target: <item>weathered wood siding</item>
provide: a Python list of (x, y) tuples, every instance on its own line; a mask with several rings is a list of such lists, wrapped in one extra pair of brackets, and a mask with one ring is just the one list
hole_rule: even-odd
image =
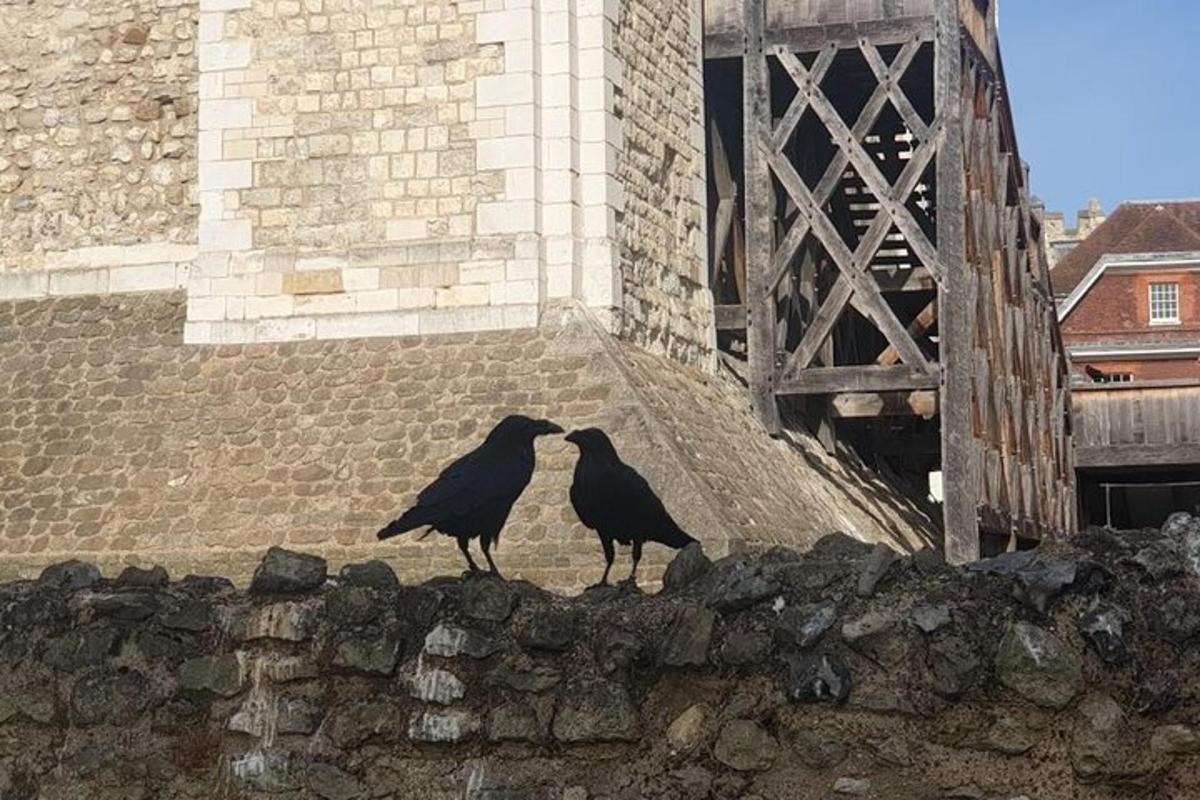
[[(849, 24), (916, 17), (932, 17), (934, 13), (934, 0), (769, 0), (765, 3), (766, 29), (771, 30)], [(743, 31), (743, 0), (705, 0), (705, 34), (735, 33)], [(961, 0), (967, 4), (972, 5), (975, 0)]]
[(1072, 394), (1077, 463), (1080, 468), (1200, 464), (1200, 380), (1107, 386), (1103, 388), (1077, 387)]

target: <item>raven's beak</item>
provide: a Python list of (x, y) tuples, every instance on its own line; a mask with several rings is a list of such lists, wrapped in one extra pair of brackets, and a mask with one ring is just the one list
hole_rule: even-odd
[(564, 437), (566, 441), (575, 444), (579, 444), (578, 435), (579, 431), (572, 431)]
[(542, 420), (539, 430), (539, 435), (553, 434), (558, 433), (563, 433), (565, 429), (553, 422), (548, 420)]

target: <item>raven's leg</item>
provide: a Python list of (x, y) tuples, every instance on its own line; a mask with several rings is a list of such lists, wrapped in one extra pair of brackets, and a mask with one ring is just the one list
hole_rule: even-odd
[(478, 572), (479, 570), (468, 549), (469, 539), (465, 537), (459, 537), (457, 540), (459, 548), (465, 557), (468, 563), (470, 572)]
[(632, 551), (633, 563), (629, 581), (636, 583), (637, 571), (638, 566), (642, 553), (643, 542), (641, 540), (635, 539), (632, 544)]
[(488, 564), (492, 573), (498, 577), (502, 577), (499, 572), (490, 554), (490, 550), (492, 542), (490, 538), (484, 535), (481, 539), (481, 547)]
[(615, 556), (615, 549), (612, 540), (606, 537), (601, 537), (601, 541), (606, 561), (606, 567), (602, 578), (599, 585), (607, 585), (609, 574), (613, 564)]

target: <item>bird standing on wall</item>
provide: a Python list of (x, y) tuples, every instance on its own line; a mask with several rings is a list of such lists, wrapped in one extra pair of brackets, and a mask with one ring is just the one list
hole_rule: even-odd
[(543, 435), (563, 432), (562, 428), (552, 422), (511, 414), (492, 429), (482, 445), (453, 462), (441, 472), (437, 479), (418, 494), (416, 504), (377, 533), (380, 541), (427, 525), (427, 533), (434, 531), (456, 538), (472, 573), (479, 570), (469, 551), (468, 542), (479, 537), (483, 553), (492, 572), (499, 575), (490, 553), (491, 545), (497, 541), (513, 505), (530, 481), (535, 467), (534, 439)]
[(597, 427), (571, 431), (565, 438), (577, 446), (580, 454), (574, 470), (574, 480), (569, 492), (572, 504), (582, 524), (598, 533), (606, 560), (606, 567), (600, 583), (605, 586), (614, 560), (614, 542), (632, 545), (633, 565), (629, 580), (635, 581), (643, 544), (648, 541), (660, 543), (676, 549), (683, 548), (695, 540), (678, 526), (647, 482), (638, 472), (621, 460), (608, 436)]

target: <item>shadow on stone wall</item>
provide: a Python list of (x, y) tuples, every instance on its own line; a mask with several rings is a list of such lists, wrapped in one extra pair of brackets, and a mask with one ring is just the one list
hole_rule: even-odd
[(127, 569), (117, 580), (101, 580), (95, 567), (78, 561), (50, 567), (35, 581), (0, 585), (0, 797), (184, 798), (239, 797), (542, 800), (909, 798), (1185, 798), (1200, 794), (1200, 740), (1196, 732), (1200, 663), (1200, 520), (1178, 514), (1162, 532), (1090, 532), (1053, 550), (1012, 554), (961, 569), (944, 566), (930, 551), (902, 559), (842, 536), (825, 537), (805, 555), (784, 548), (710, 561), (696, 545), (681, 552), (665, 573), (663, 593), (651, 597), (630, 586), (590, 590), (571, 600), (525, 584), (486, 577), (402, 585), (382, 562), (346, 566), (333, 578), (320, 558), (274, 549), (266, 555), (246, 593), (220, 578), (189, 577), (170, 583), (164, 570)]

